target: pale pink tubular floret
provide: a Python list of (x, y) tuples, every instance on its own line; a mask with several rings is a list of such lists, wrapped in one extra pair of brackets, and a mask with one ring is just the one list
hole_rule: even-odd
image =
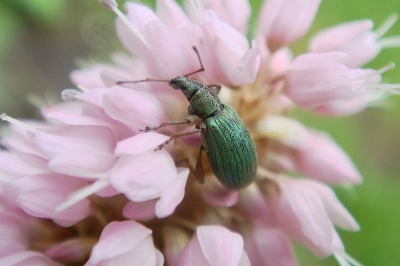
[(263, 5), (259, 17), (259, 34), (261, 38), (265, 38), (270, 50), (274, 51), (281, 47), (289, 44), (301, 37), (308, 31), (313, 21), (321, 0), (266, 0)]
[(91, 238), (75, 238), (77, 239), (72, 239), (53, 245), (47, 249), (46, 248), (45, 255), (54, 260), (65, 262), (78, 262), (88, 258), (86, 257), (89, 256), (92, 248), (97, 241), (97, 239)]
[(164, 116), (161, 104), (155, 97), (150, 94), (116, 86), (104, 91), (103, 98), (103, 104), (105, 112), (112, 118), (121, 122), (130, 128), (135, 133), (139, 133), (139, 129), (142, 129), (146, 126), (157, 126), (161, 123)]
[(178, 29), (182, 27), (184, 27), (191, 24), (191, 22), (178, 3), (173, 0), (160, 0), (156, 1), (156, 13), (159, 18), (163, 21), (165, 25), (172, 29)]
[(88, 199), (84, 199), (67, 209), (61, 212), (55, 213), (54, 210), (58, 205), (67, 200), (68, 195), (87, 185), (87, 182), (81, 179), (54, 173), (27, 176), (16, 178), (12, 180), (4, 185), (4, 195), (10, 202), (14, 202), (20, 206), (27, 213), (32, 216), (37, 217), (53, 219), (56, 223), (62, 226), (70, 226), (83, 219), (88, 216), (91, 212), (90, 204)]
[(98, 243), (93, 248), (89, 261), (85, 264), (86, 266), (117, 265), (163, 265), (164, 260), (162, 255), (154, 246), (151, 234), (152, 231), (133, 221), (125, 221), (121, 222), (111, 222), (104, 228)]
[(276, 151), (279, 153), (283, 150), (285, 158), (290, 160), (292, 168), (285, 170), (295, 170), (305, 176), (332, 184), (359, 184), (362, 180), (361, 176), (351, 160), (343, 150), (335, 143), (333, 139), (326, 134), (313, 130), (307, 128), (296, 120), (280, 116), (267, 116), (258, 122), (257, 132), (262, 135), (278, 141), (284, 145), (281, 150)]
[(279, 266), (293, 266), (297, 265), (296, 259), (293, 252), (289, 238), (282, 232), (277, 229), (259, 228), (257, 227), (250, 233), (245, 236), (245, 249), (252, 265)]
[(129, 201), (124, 207), (123, 210), (123, 215), (125, 218), (137, 221), (147, 221), (152, 219), (156, 217), (155, 212), (155, 207), (158, 200), (159, 199), (155, 199), (151, 200), (140, 202)]
[(334, 230), (334, 224), (347, 230), (355, 231), (359, 230), (359, 226), (354, 219), (338, 200), (331, 189), (327, 186), (321, 183), (312, 180), (287, 178), (282, 176), (277, 179), (280, 188), (282, 193), (279, 202), (281, 224), (287, 227), (286, 229), (307, 246), (318, 254), (330, 255), (337, 251), (338, 246), (336, 233)]
[(294, 160), (296, 167), (303, 175), (332, 184), (356, 184), (361, 183), (362, 179), (360, 174), (350, 159), (340, 146), (339, 147), (331, 137), (325, 133), (314, 131), (310, 131), (312, 139), (308, 144), (307, 149), (303, 150), (298, 150), (297, 154), (294, 155)]
[(310, 51), (314, 53), (321, 53), (333, 51), (338, 51), (347, 53), (347, 57), (340, 60), (340, 62), (351, 68), (355, 68), (360, 67), (370, 61), (379, 53), (381, 49), (380, 45), (376, 41), (376, 33), (372, 32), (373, 22), (370, 20), (362, 20), (358, 21), (348, 22), (324, 30), (316, 34), (310, 42)]
[(352, 70), (340, 63), (338, 61), (347, 55), (340, 52), (330, 52), (328, 53), (315, 53), (302, 55), (296, 58), (284, 73), (287, 82), (285, 86), (285, 92), (301, 109), (313, 109), (325, 103), (335, 100), (350, 98), (354, 95), (352, 85)]
[(30, 251), (21, 251), (19, 252), (13, 253), (1, 258), (0, 259), (0, 265), (9, 266), (17, 265), (20, 266), (38, 265), (43, 266), (61, 266), (61, 264), (52, 261), (47, 257), (45, 255), (38, 252)]
[(213, 187), (204, 189), (203, 193), (203, 197), (205, 201), (207, 201), (210, 205), (214, 206), (225, 207), (230, 207), (235, 205), (238, 201), (238, 192), (236, 191), (231, 191), (221, 186), (211, 186)]
[(228, 230), (220, 226), (201, 226), (197, 228), (197, 232), (190, 242), (182, 252), (180, 256), (178, 265), (186, 266), (197, 265), (240, 265), (238, 266), (251, 265), (246, 253), (243, 249), (243, 238), (239, 235)]
[[(131, 200), (137, 202), (149, 201), (153, 199), (160, 198), (155, 206), (155, 213), (158, 218), (165, 217), (171, 214), (183, 198), (184, 194), (186, 181), (189, 173), (188, 169), (179, 168), (177, 169), (169, 153), (164, 150), (155, 152), (154, 148), (165, 140), (165, 136), (155, 133), (140, 134), (120, 142), (117, 146), (115, 153), (120, 156), (111, 173), (110, 181), (113, 187), (120, 192), (125, 194)], [(153, 206), (148, 206), (153, 210)]]
[(25, 215), (19, 215), (15, 213), (8, 212), (8, 208), (0, 211), (0, 236), (1, 234), (0, 243), (0, 258), (8, 255), (13, 253), (25, 250), (28, 245), (28, 239), (27, 235), (29, 231), (28, 228)]

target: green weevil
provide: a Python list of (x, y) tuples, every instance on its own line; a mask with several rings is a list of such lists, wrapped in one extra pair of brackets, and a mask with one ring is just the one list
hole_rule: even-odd
[(177, 90), (181, 90), (184, 95), (190, 103), (188, 110), (189, 116), (181, 121), (175, 121), (165, 122), (156, 127), (150, 127), (146, 126), (142, 132), (155, 131), (165, 126), (183, 124), (195, 124), (195, 129), (179, 134), (173, 135), (166, 141), (158, 146), (155, 150), (160, 150), (172, 140), (181, 137), (197, 133), (201, 133), (201, 137), (202, 143), (197, 160), (195, 171), (196, 178), (202, 183), (204, 182), (203, 172), (201, 160), (201, 156), (203, 149), (206, 153), (212, 169), (217, 178), (223, 185), (229, 189), (239, 189), (244, 188), (253, 182), (256, 176), (257, 168), (257, 157), (254, 143), (247, 128), (242, 120), (235, 111), (229, 104), (221, 102), (217, 95), (221, 89), (220, 85), (213, 84), (207, 86), (194, 79), (189, 79), (188, 76), (200, 72), (205, 71), (199, 54), (195, 46), (193, 48), (199, 60), (201, 67), (197, 70), (183, 76), (179, 76), (170, 80), (148, 79), (136, 81), (121, 81), (116, 84), (147, 82), (168, 82), (171, 87)]

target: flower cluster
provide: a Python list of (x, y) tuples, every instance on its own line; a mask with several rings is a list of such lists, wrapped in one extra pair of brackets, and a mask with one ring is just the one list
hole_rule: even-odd
[[(342, 116), (360, 112), (373, 102), (384, 98), (387, 92), (397, 93), (398, 85), (380, 84), (381, 76), (391, 65), (380, 70), (362, 69), (362, 65), (373, 59), (382, 48), (398, 45), (398, 38), (382, 38), (383, 33), (397, 20), (393, 16), (379, 29), (373, 32), (371, 20), (349, 22), (320, 32), (311, 39), (309, 52), (293, 59), (288, 45), (308, 32), (321, 0), (268, 0), (263, 4), (255, 37), (250, 45), (246, 37), (251, 9), (247, 0), (189, 0), (184, 3), (186, 14), (174, 0), (157, 0), (155, 13), (146, 6), (129, 2), (125, 3), (126, 17), (112, 0), (100, 0), (102, 4), (117, 14), (116, 26), (118, 37), (130, 54), (116, 53), (112, 55), (113, 64), (101, 64), (71, 72), (71, 79), (79, 89), (67, 89), (62, 92), (63, 103), (41, 107), (44, 121), (16, 120), (2, 113), (1, 118), (11, 123), (2, 133), (1, 144), (5, 149), (0, 152), (0, 265), (54, 265), (76, 263), (90, 265), (279, 265), (297, 265), (291, 246), (298, 241), (320, 257), (335, 255), (341, 265), (358, 264), (346, 253), (335, 226), (352, 231), (360, 230), (357, 222), (338, 200), (329, 185), (345, 185), (358, 184), (363, 180), (349, 157), (327, 134), (309, 128), (286, 115), (295, 107), (313, 111), (325, 116)], [(133, 81), (147, 78), (166, 80), (192, 72), (200, 67), (193, 45), (198, 49), (205, 71), (192, 76), (203, 84), (222, 84), (220, 99), (234, 107), (253, 136), (258, 156), (258, 170), (255, 182), (245, 189), (238, 191), (228, 190), (219, 183), (208, 165), (204, 161), (205, 185), (199, 184), (187, 167), (193, 168), (201, 141), (199, 134), (177, 139), (158, 151), (153, 151), (171, 135), (190, 130), (182, 127), (166, 127), (157, 132), (142, 133), (146, 127), (157, 127), (164, 121), (181, 120), (187, 116), (188, 102), (182, 94), (161, 82), (141, 82), (132, 84), (116, 85), (118, 81)]]

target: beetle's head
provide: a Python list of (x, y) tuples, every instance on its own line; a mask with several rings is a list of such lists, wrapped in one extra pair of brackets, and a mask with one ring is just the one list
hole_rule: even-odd
[(182, 76), (178, 76), (170, 80), (169, 83), (170, 86), (177, 90), (182, 90), (182, 91), (186, 90), (187, 87), (186, 84), (188, 80), (187, 78)]

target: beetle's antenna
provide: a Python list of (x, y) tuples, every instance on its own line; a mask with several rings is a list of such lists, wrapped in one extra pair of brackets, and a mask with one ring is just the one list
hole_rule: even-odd
[(201, 67), (197, 70), (188, 74), (184, 75), (184, 77), (187, 77), (193, 74), (205, 71), (205, 69), (202, 63), (202, 61), (200, 57), (199, 53), (196, 47), (194, 46), (192, 47), (195, 52), (196, 53), (199, 60), (200, 64)]
[(116, 82), (117, 85), (129, 83), (133, 83), (148, 82), (171, 82), (168, 80), (164, 80), (154, 79), (146, 78), (148, 79), (133, 81), (120, 81)]

